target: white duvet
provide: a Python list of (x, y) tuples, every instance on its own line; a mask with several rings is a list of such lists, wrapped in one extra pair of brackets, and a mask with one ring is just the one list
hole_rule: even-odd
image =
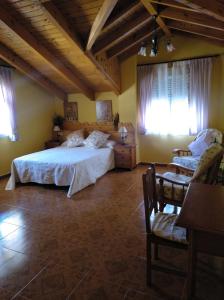
[(11, 176), (6, 186), (6, 190), (14, 190), (17, 182), (25, 183), (32, 182), (43, 184), (54, 184), (58, 186), (70, 186), (67, 195), (69, 197), (89, 185), (95, 183), (98, 178), (114, 167), (114, 156), (113, 149), (107, 148), (94, 149), (85, 147), (68, 148), (62, 146), (22, 156), (13, 160), (11, 167)]

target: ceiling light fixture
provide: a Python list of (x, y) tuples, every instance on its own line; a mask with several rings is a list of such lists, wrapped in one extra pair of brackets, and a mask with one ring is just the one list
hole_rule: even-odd
[(167, 53), (168, 52), (172, 52), (176, 49), (175, 48), (171, 42), (172, 41), (168, 40), (166, 46)]

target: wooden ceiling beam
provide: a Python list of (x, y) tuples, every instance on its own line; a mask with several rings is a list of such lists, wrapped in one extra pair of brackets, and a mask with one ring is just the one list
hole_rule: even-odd
[(174, 0), (150, 0), (150, 2), (161, 5), (175, 8), (187, 11), (192, 11), (197, 12), (199, 11), (195, 9), (188, 6), (183, 5), (179, 3)]
[(44, 12), (47, 16), (47, 17), (54, 26), (61, 32), (63, 36), (65, 36), (67, 40), (73, 44), (75, 43), (80, 49), (84, 50), (84, 46), (80, 38), (72, 28), (71, 30), (71, 27), (64, 17), (58, 9), (51, 1), (42, 3), (42, 7), (44, 8)]
[(103, 32), (107, 31), (118, 24), (121, 21), (125, 18), (129, 16), (133, 13), (139, 8), (140, 8), (141, 4), (140, 4), (139, 0), (136, 0), (124, 9), (120, 10), (119, 11), (116, 15), (108, 19), (105, 24), (101, 32), (103, 33)]
[(160, 16), (158, 16), (158, 14), (156, 10), (152, 4), (151, 4), (150, 0), (141, 0), (141, 2), (149, 13), (151, 15), (156, 16), (156, 21), (157, 23), (164, 32), (167, 37), (171, 37), (171, 33), (169, 29), (164, 22)]
[(176, 21), (170, 21), (167, 23), (170, 28), (185, 32), (191, 33), (197, 35), (203, 36), (211, 39), (220, 41), (224, 43), (224, 33), (213, 29), (209, 29), (204, 27), (198, 26), (191, 24), (184, 23)]
[(47, 2), (49, 3), (43, 3), (43, 7), (47, 15), (51, 21), (62, 34), (70, 43), (70, 45), (76, 49), (77, 49), (77, 46), (83, 54), (84, 55), (90, 59), (91, 61), (99, 71), (104, 78), (106, 78), (114, 91), (119, 94), (120, 90), (120, 88), (117, 84), (106, 71), (96, 59), (95, 59), (90, 51), (85, 51), (84, 46), (83, 48), (82, 42), (80, 42), (79, 38), (71, 27), (67, 20), (52, 2)]
[(93, 48), (93, 53), (96, 54), (103, 51), (107, 50), (113, 46), (121, 41), (129, 35), (136, 31), (150, 21), (152, 17), (146, 12), (144, 11), (139, 15), (133, 19), (125, 23), (125, 25), (118, 28), (111, 32), (105, 37), (98, 41)]
[(62, 100), (67, 101), (67, 94), (60, 88), (35, 69), (11, 50), (7, 47), (1, 43), (0, 44), (0, 57), (5, 61), (30, 78), (46, 89), (51, 93), (58, 97), (58, 98)]
[(120, 43), (116, 45), (107, 51), (107, 55), (109, 59), (113, 57), (117, 56), (126, 51), (135, 45), (140, 43), (141, 42), (145, 41), (145, 39), (150, 37), (155, 31), (158, 32), (160, 28), (155, 29), (157, 30), (151, 31), (149, 30), (148, 26), (146, 26), (135, 34), (125, 39)]
[(104, 2), (99, 11), (97, 15), (91, 28), (87, 44), (86, 49), (88, 51), (90, 51), (92, 47), (99, 35), (109, 16), (113, 9), (117, 3), (118, 0), (104, 0)]
[(223, 21), (224, 21), (224, 3), (220, 3), (222, 2), (218, 0), (211, 0), (213, 1), (207, 0), (208, 1), (202, 0), (190, 0), (192, 1), (186, 0), (174, 0), (179, 3), (180, 3), (197, 10), (204, 14), (208, 15), (218, 20)]
[(214, 29), (222, 31), (224, 31), (224, 23), (220, 21), (202, 14), (193, 12), (186, 12), (176, 9), (170, 8), (166, 9), (160, 13), (160, 16), (167, 19), (170, 19), (196, 25)]
[(19, 20), (15, 18), (15, 15), (10, 14), (10, 9), (2, 3), (0, 11), (0, 20), (11, 30), (25, 42), (49, 64), (50, 64), (53, 69), (74, 86), (74, 88), (79, 90), (85, 94), (89, 99), (94, 99), (94, 92), (85, 84), (83, 79), (80, 78), (80, 75), (77, 70), (71, 69), (64, 64), (60, 59), (55, 57), (50, 50), (47, 49), (44, 45), (39, 42), (38, 38), (36, 38), (34, 34), (29, 31)]

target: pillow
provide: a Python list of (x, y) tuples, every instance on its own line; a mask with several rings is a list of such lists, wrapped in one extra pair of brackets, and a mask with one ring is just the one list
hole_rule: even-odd
[(68, 140), (74, 137), (76, 138), (78, 136), (84, 138), (84, 136), (83, 129), (78, 130), (74, 131), (73, 131), (69, 133), (66, 137), (67, 141)]
[(200, 136), (195, 140), (193, 141), (188, 145), (188, 148), (192, 153), (193, 156), (201, 156), (208, 147), (208, 145), (205, 140), (205, 134), (204, 134)]
[(106, 134), (100, 131), (95, 130), (84, 140), (84, 144), (86, 147), (93, 148), (99, 148), (103, 146), (106, 142), (110, 135), (108, 134)]
[(61, 145), (63, 146), (71, 148), (83, 145), (84, 138), (83, 135), (83, 130), (76, 130), (78, 131), (74, 131), (69, 134), (68, 133), (67, 140)]
[(103, 144), (103, 147), (109, 148), (113, 149), (116, 144), (117, 144), (116, 141), (112, 140), (107, 140), (104, 146)]

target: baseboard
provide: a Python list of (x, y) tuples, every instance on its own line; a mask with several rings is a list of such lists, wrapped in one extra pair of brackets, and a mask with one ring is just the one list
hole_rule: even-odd
[[(168, 163), (161, 163), (155, 162), (157, 163), (153, 162), (151, 163), (155, 163), (157, 165), (155, 166), (162, 167), (169, 165)], [(138, 165), (145, 165), (149, 166), (149, 165), (151, 162), (150, 163), (148, 162), (139, 162)]]
[(0, 180), (10, 176), (10, 173), (6, 173), (8, 174), (0, 175)]

